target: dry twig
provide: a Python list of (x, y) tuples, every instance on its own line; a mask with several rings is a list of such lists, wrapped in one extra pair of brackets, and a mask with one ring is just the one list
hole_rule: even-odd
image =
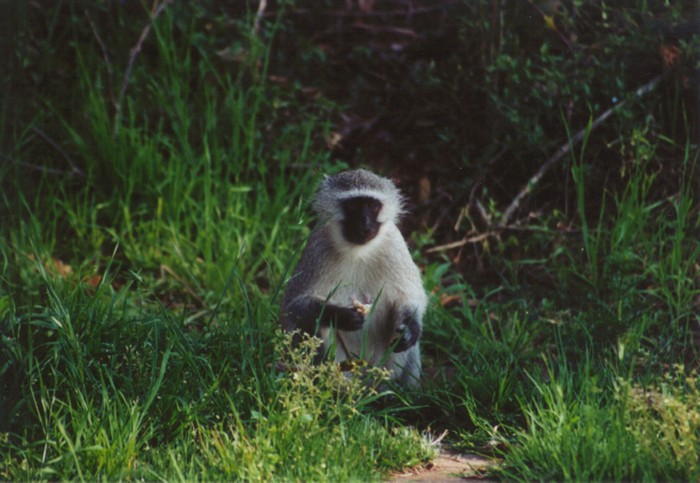
[(259, 3), (258, 8), (254, 22), (254, 33), (259, 36), (260, 32), (260, 27), (262, 19), (265, 14), (265, 12), (267, 5), (267, 0), (260, 0)]
[(6, 155), (0, 154), (0, 160), (6, 161), (10, 161), (14, 163), (19, 166), (44, 173), (65, 176), (72, 176), (76, 174), (75, 172), (54, 168), (49, 167), (41, 165), (37, 165), (30, 163), (19, 161)]
[(442, 245), (437, 246), (426, 250), (426, 253), (433, 253), (440, 252), (462, 247), (463, 246), (470, 243), (474, 243), (482, 241), (492, 236), (498, 235), (494, 232), (489, 231), (469, 238), (464, 238), (460, 240)]
[(107, 74), (107, 85), (111, 103), (116, 109), (116, 100), (114, 96), (113, 81), (113, 73), (107, 49), (97, 30), (97, 29), (87, 9), (84, 12), (93, 33), (99, 45), (106, 64)]
[(35, 132), (55, 149), (61, 154), (71, 167), (70, 171), (59, 170), (51, 168), (41, 167), (36, 167), (28, 163), (19, 163), (25, 166), (35, 168), (56, 174), (64, 174), (84, 176), (83, 171), (79, 169), (77, 165), (59, 144), (52, 139), (40, 129), (32, 125), (31, 129)]

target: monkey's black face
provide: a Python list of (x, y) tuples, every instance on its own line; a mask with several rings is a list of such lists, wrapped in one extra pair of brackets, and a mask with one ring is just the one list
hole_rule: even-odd
[(374, 198), (361, 196), (347, 199), (341, 202), (341, 208), (343, 212), (342, 231), (343, 236), (348, 242), (359, 245), (365, 244), (377, 236), (380, 228), (381, 224), (378, 220), (378, 216), (382, 208), (382, 203), (378, 200)]

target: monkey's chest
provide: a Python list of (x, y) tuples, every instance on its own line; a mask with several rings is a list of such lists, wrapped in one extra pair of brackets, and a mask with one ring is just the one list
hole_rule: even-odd
[(365, 322), (361, 330), (353, 331), (336, 331), (334, 341), (329, 340), (332, 332), (322, 334), (323, 339), (328, 343), (332, 343), (335, 347), (335, 361), (340, 361), (350, 358), (360, 358), (375, 363), (383, 357), (389, 346), (394, 330), (395, 323), (392, 308), (392, 302), (395, 298), (394, 288), (388, 279), (380, 272), (364, 265), (354, 266), (348, 264), (334, 277), (327, 280), (328, 286), (332, 288), (331, 292), (317, 295), (328, 300), (332, 304), (344, 307), (357, 307), (360, 303), (364, 306), (360, 310), (366, 310)]
[(321, 298), (326, 298), (333, 304), (345, 307), (352, 307), (361, 304), (365, 306), (371, 305), (373, 313), (390, 298), (392, 287), (379, 271), (373, 269), (365, 264), (358, 264), (346, 263), (339, 271), (332, 275), (321, 286), (330, 287), (330, 293), (318, 294)]

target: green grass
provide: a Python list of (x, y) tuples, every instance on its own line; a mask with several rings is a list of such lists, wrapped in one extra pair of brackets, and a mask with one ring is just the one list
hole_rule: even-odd
[[(42, 18), (42, 45), (70, 44), (73, 70), (55, 80), (65, 90), (21, 98), (1, 112), (3, 161), (0, 176), (0, 478), (12, 480), (376, 480), (404, 468), (423, 464), (436, 455), (430, 437), (447, 429), (449, 444), (495, 457), (491, 475), (516, 480), (696, 480), (700, 475), (700, 389), (697, 383), (700, 277), (697, 147), (690, 139), (683, 145), (655, 132), (650, 119), (642, 120), (613, 147), (626, 162), (618, 180), (600, 189), (591, 178), (596, 167), (588, 149), (578, 148), (569, 168), (575, 200), (570, 231), (558, 230), (561, 213), (533, 220), (530, 235), (488, 238), (481, 247), (499, 282), (471, 287), (448, 258), (423, 256), (433, 233), (415, 233), (412, 240), (431, 298), (422, 345), (427, 376), (420, 390), (408, 390), (385, 384), (380, 370), (348, 377), (332, 364), (313, 366), (304, 347), (294, 351), (276, 325), (280, 293), (310, 229), (308, 203), (320, 174), (345, 168), (329, 156), (330, 118), (340, 109), (322, 98), (308, 99), (300, 86), (267, 83), (273, 27), (254, 35), (250, 14), (231, 22), (200, 5), (187, 16), (175, 7), (162, 13), (135, 65), (120, 116), (116, 116), (108, 85), (120, 83), (128, 54), (144, 24), (143, 13), (113, 17), (124, 27), (117, 39), (104, 18), (101, 33), (124, 58), (111, 58), (110, 68), (75, 2)], [(238, 63), (223, 65), (211, 38), (201, 35), (201, 23), (234, 30)], [(51, 73), (59, 53), (39, 65), (30, 50), (18, 52), (32, 73)], [(665, 168), (659, 153), (676, 163)]]
[[(387, 414), (384, 419), (371, 418), (361, 409), (380, 395), (357, 378), (348, 379), (336, 366), (313, 367), (302, 350), (293, 354), (291, 365), (299, 369), (289, 374), (275, 369), (280, 348), (290, 348), (269, 331), (269, 340), (259, 340), (260, 327), (244, 326), (231, 317), (219, 329), (196, 335), (183, 330), (183, 318), (156, 307), (145, 309), (125, 306), (124, 293), (116, 294), (107, 286), (87, 295), (84, 288), (55, 287), (53, 281), (46, 279), (48, 302), (41, 312), (17, 315), (10, 306), (3, 316), (13, 343), (6, 345), (13, 374), (20, 379), (19, 394), (4, 401), (18, 432), (5, 441), (4, 477), (15, 479), (60, 478), (97, 479), (222, 479), (227, 478), (268, 479), (274, 476), (298, 479), (375, 479), (381, 472), (419, 463), (430, 455), (429, 443), (414, 430), (400, 429)], [(22, 437), (33, 442), (28, 447), (20, 443)]]
[(508, 448), (505, 464), (494, 472), (507, 480), (531, 481), (535, 479), (600, 481), (621, 480), (649, 481), (668, 480), (695, 480), (700, 472), (698, 457), (700, 421), (698, 411), (698, 388), (695, 373), (687, 377), (682, 367), (670, 373), (659, 386), (645, 387), (619, 380), (612, 392), (601, 388), (595, 372), (587, 365), (575, 371), (563, 370), (546, 383), (535, 383), (536, 400), (525, 403), (523, 409), (526, 416), (526, 428), (516, 431), (513, 446)]
[[(585, 166), (576, 162), (572, 168), (578, 192), (580, 231), (575, 238), (564, 237), (547, 226), (538, 227), (538, 237), (548, 244), (550, 254), (543, 260), (520, 259), (511, 264), (500, 287), (479, 297), (455, 275), (447, 275), (448, 265), (429, 267), (426, 274), (428, 286), (442, 294), (460, 299), (454, 308), (436, 308), (431, 315), (425, 343), (429, 356), (444, 368), (444, 378), (427, 387), (429, 405), (442, 409), (432, 414), (432, 423), (458, 430), (460, 446), (502, 458), (501, 464), (493, 467), (493, 475), (510, 480), (627, 480), (696, 479), (698, 470), (697, 379), (691, 368), (697, 367), (698, 301), (700, 282), (698, 275), (700, 215), (693, 200), (697, 187), (697, 152), (683, 159), (678, 194), (656, 202), (651, 192), (658, 187), (655, 171), (641, 157), (627, 176), (625, 189), (591, 215), (587, 210)], [(522, 280), (523, 267), (540, 266), (538, 277)]]
[[(275, 369), (286, 346), (276, 329), (277, 305), (283, 281), (308, 234), (307, 201), (327, 155), (311, 146), (323, 141), (326, 130), (323, 105), (289, 121), (289, 97), (260, 81), (248, 82), (225, 76), (204, 80), (212, 59), (194, 51), (197, 39), (176, 40), (171, 21), (154, 25), (154, 41), (160, 61), (158, 80), (143, 70), (135, 70), (131, 88), (151, 104), (138, 106), (134, 96), (115, 125), (109, 102), (89, 66), (98, 61), (95, 52), (77, 51), (80, 110), (85, 120), (72, 121), (55, 112), (70, 158), (84, 174), (77, 179), (54, 173), (35, 175), (29, 183), (20, 163), (3, 167), (3, 185), (19, 188), (5, 193), (2, 241), (3, 268), (0, 289), (2, 331), (0, 476), (10, 479), (182, 479), (316, 480), (375, 479), (389, 471), (420, 464), (433, 454), (426, 437), (399, 424), (390, 410), (374, 412), (365, 407), (380, 396), (330, 365), (287, 374)], [(21, 152), (16, 155), (34, 166), (43, 161)], [(267, 51), (264, 47), (258, 54), (264, 76)], [(27, 132), (15, 145), (35, 142)]]

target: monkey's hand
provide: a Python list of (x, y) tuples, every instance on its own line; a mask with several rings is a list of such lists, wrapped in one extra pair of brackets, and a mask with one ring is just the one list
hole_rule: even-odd
[(361, 302), (358, 300), (353, 300), (352, 303), (353, 305), (357, 310), (359, 312), (363, 315), (367, 315), (371, 312), (372, 308), (372, 304), (365, 304)]
[(393, 349), (394, 353), (399, 353), (407, 350), (415, 345), (418, 341), (421, 335), (421, 328), (420, 324), (413, 314), (407, 314), (402, 319), (400, 324), (396, 327), (396, 331), (399, 335), (394, 341)]
[(355, 331), (361, 329), (365, 321), (365, 316), (357, 307), (342, 307), (328, 304), (325, 309), (329, 321), (334, 324), (337, 329), (345, 331)]
[(303, 332), (313, 335), (318, 335), (318, 328), (334, 326), (338, 329), (346, 331), (353, 331), (358, 330), (364, 325), (365, 317), (356, 307), (343, 307), (327, 303), (320, 299), (313, 297), (300, 297), (289, 304), (284, 309), (284, 316), (288, 330), (299, 329)]

